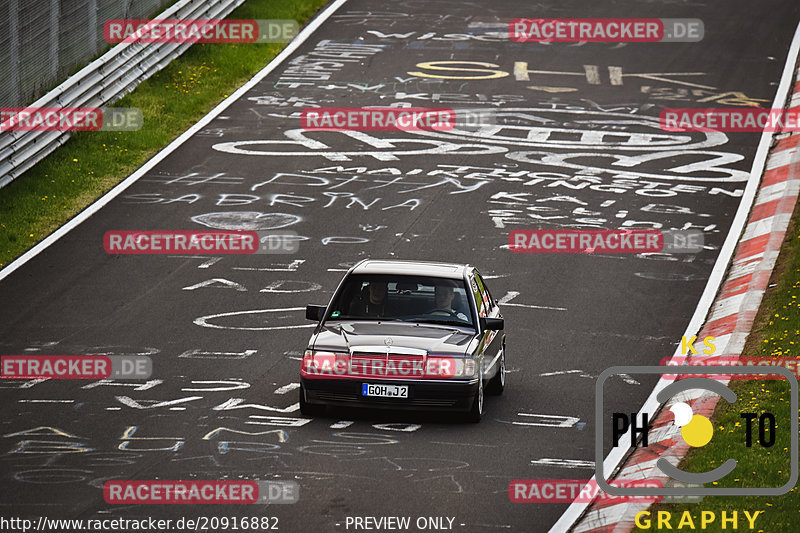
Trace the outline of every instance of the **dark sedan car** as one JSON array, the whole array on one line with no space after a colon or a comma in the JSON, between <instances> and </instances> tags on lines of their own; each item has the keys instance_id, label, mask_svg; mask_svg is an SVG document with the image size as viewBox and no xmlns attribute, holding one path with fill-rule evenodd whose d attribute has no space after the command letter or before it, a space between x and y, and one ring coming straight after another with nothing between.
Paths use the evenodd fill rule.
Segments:
<instances>
[{"instance_id":1,"label":"dark sedan car","mask_svg":"<svg viewBox=\"0 0 800 533\"><path fill-rule=\"evenodd\" d=\"M301 364L300 409L305 416L318 415L326 405L423 410L451 410L465 412L471 421L480 421L484 407L484 393L501 394L505 384L505 346L504 323L497 304L477 270L469 265L416 261L382 260L364 260L350 269L341 282L328 306L308 305L306 317L319 322L310 339Z\"/></svg>"}]
</instances>

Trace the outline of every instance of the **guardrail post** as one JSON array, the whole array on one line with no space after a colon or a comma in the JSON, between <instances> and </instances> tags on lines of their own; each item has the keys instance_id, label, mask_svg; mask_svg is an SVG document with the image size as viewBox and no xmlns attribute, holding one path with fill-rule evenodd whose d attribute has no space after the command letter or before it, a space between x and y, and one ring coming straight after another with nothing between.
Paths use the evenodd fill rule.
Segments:
<instances>
[{"instance_id":1,"label":"guardrail post","mask_svg":"<svg viewBox=\"0 0 800 533\"><path fill-rule=\"evenodd\" d=\"M88 27L89 49L91 51L92 57L98 53L97 24L97 4L96 0L88 0L87 4L88 14Z\"/></svg>"},{"instance_id":2,"label":"guardrail post","mask_svg":"<svg viewBox=\"0 0 800 533\"><path fill-rule=\"evenodd\" d=\"M21 101L19 71L19 31L18 8L18 0L9 0L9 16L10 32L9 36L10 52L10 65L9 82L11 86L10 100L9 105L13 107L19 106L23 103Z\"/></svg>"},{"instance_id":3,"label":"guardrail post","mask_svg":"<svg viewBox=\"0 0 800 533\"><path fill-rule=\"evenodd\" d=\"M57 79L59 62L59 19L60 11L59 0L50 0L50 40L49 38L50 51L49 49L51 75L52 79Z\"/></svg>"}]
</instances>

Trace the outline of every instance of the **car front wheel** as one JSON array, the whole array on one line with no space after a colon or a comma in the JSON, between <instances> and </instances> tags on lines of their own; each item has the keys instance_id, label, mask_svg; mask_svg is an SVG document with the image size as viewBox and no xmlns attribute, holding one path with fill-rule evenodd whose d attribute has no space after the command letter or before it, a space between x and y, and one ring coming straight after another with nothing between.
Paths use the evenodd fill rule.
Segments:
<instances>
[{"instance_id":1,"label":"car front wheel","mask_svg":"<svg viewBox=\"0 0 800 533\"><path fill-rule=\"evenodd\" d=\"M505 384L505 347L503 346L498 364L498 369L495 375L487 384L486 390L487 394L496 395L502 394Z\"/></svg>"},{"instance_id":2,"label":"car front wheel","mask_svg":"<svg viewBox=\"0 0 800 533\"><path fill-rule=\"evenodd\" d=\"M483 373L481 368L479 380L479 387L474 399L472 407L468 415L468 421L475 423L480 422L483 414L484 406L484 394Z\"/></svg>"}]
</instances>

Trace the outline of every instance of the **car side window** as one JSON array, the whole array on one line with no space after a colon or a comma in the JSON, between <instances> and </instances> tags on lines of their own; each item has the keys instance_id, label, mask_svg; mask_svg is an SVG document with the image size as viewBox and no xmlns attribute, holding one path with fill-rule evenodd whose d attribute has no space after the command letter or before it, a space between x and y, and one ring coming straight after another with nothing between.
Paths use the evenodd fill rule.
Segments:
<instances>
[{"instance_id":1,"label":"car side window","mask_svg":"<svg viewBox=\"0 0 800 533\"><path fill-rule=\"evenodd\" d=\"M490 311L490 309L487 303L486 294L483 289L482 282L479 282L479 279L477 275L472 275L470 278L470 284L478 310L478 317L486 317Z\"/></svg>"},{"instance_id":2,"label":"car side window","mask_svg":"<svg viewBox=\"0 0 800 533\"><path fill-rule=\"evenodd\" d=\"M475 278L481 298L482 303L484 308L485 314L481 314L480 316L487 316L493 312L497 304L490 294L479 273L476 270L475 274Z\"/></svg>"}]
</instances>

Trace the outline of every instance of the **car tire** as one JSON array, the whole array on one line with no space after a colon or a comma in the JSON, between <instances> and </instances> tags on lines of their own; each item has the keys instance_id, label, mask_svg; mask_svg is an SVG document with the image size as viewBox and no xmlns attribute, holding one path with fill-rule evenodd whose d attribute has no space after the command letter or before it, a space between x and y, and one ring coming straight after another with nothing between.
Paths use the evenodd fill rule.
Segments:
<instances>
[{"instance_id":1,"label":"car tire","mask_svg":"<svg viewBox=\"0 0 800 533\"><path fill-rule=\"evenodd\" d=\"M467 421L474 423L480 422L483 414L484 406L484 394L483 373L481 368L479 380L479 387L477 391L471 408L467 416Z\"/></svg>"},{"instance_id":2,"label":"car tire","mask_svg":"<svg viewBox=\"0 0 800 533\"><path fill-rule=\"evenodd\" d=\"M324 405L320 405L312 404L307 403L305 397L305 391L303 386L301 385L299 389L299 402L300 410L301 414L307 417L319 416L324 413L325 407Z\"/></svg>"},{"instance_id":3,"label":"car tire","mask_svg":"<svg viewBox=\"0 0 800 533\"><path fill-rule=\"evenodd\" d=\"M486 389L486 393L492 395L501 395L505 386L505 346L503 346L500 357L498 370L496 374L487 384Z\"/></svg>"}]
</instances>

